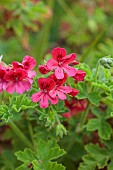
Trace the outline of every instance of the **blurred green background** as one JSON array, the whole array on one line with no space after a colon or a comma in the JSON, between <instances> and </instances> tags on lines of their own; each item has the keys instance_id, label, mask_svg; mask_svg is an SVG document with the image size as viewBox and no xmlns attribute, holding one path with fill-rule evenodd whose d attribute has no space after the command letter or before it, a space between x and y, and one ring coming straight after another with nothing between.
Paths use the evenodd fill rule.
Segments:
<instances>
[{"instance_id":1,"label":"blurred green background","mask_svg":"<svg viewBox=\"0 0 113 170\"><path fill-rule=\"evenodd\" d=\"M66 48L68 53L72 53L73 52L77 54L77 60L86 63L90 65L90 67L95 67L97 61L100 58L110 54L112 57L113 51L113 0L64 0L8 0L0 0L0 55L4 56L3 60L9 64L14 60L18 61L22 61L23 55L31 55L37 60L37 64L42 63L45 56L50 53L53 48L58 46Z\"/></svg>"}]
</instances>

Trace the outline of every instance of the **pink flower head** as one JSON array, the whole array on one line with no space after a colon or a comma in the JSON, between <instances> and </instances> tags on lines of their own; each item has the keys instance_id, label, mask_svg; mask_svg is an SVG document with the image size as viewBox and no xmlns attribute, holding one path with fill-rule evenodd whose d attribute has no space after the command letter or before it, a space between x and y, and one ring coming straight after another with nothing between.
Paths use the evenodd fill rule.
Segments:
<instances>
[{"instance_id":1,"label":"pink flower head","mask_svg":"<svg viewBox=\"0 0 113 170\"><path fill-rule=\"evenodd\" d=\"M0 67L0 93L3 89L5 81L4 78L3 78L6 72L5 68L4 67Z\"/></svg>"},{"instance_id":2,"label":"pink flower head","mask_svg":"<svg viewBox=\"0 0 113 170\"><path fill-rule=\"evenodd\" d=\"M53 104L57 104L58 102L58 98L56 96L52 97L50 96L49 92L54 88L55 84L56 84L54 80L50 78L39 78L38 80L38 84L40 88L41 91L36 93L32 95L32 100L33 102L37 102L40 101L40 107L43 108L47 108L49 104L48 105L48 100Z\"/></svg>"},{"instance_id":3,"label":"pink flower head","mask_svg":"<svg viewBox=\"0 0 113 170\"><path fill-rule=\"evenodd\" d=\"M66 99L66 94L70 93L72 90L73 89L69 86L62 86L65 82L67 79L67 75L68 74L64 73L64 78L62 79L56 79L56 78L55 74L50 75L50 79L51 77L56 83L56 85L54 87L49 93L51 97L56 97L54 96L58 95L59 99L64 100Z\"/></svg>"},{"instance_id":4,"label":"pink flower head","mask_svg":"<svg viewBox=\"0 0 113 170\"><path fill-rule=\"evenodd\" d=\"M35 67L36 63L36 61L33 57L29 56L25 56L22 62L22 64L24 67L24 69L29 71L33 69Z\"/></svg>"},{"instance_id":5,"label":"pink flower head","mask_svg":"<svg viewBox=\"0 0 113 170\"><path fill-rule=\"evenodd\" d=\"M47 66L48 65L39 65L38 68L41 74L46 74L51 71L50 70Z\"/></svg>"},{"instance_id":6,"label":"pink flower head","mask_svg":"<svg viewBox=\"0 0 113 170\"><path fill-rule=\"evenodd\" d=\"M27 79L27 72L24 70L20 68L16 68L18 69L11 69L5 73L7 74L4 75L4 78L7 82L5 89L7 92L12 93L16 91L16 92L20 94L24 93L24 91L28 91L29 90L31 86L28 80Z\"/></svg>"},{"instance_id":7,"label":"pink flower head","mask_svg":"<svg viewBox=\"0 0 113 170\"><path fill-rule=\"evenodd\" d=\"M21 68L22 69L26 71L27 73L27 78L30 83L31 85L33 81L32 79L36 76L36 71L32 71L33 67L35 66L36 62L34 58L29 56L25 56L22 63L21 63L14 61L12 63L13 69Z\"/></svg>"},{"instance_id":8,"label":"pink flower head","mask_svg":"<svg viewBox=\"0 0 113 170\"><path fill-rule=\"evenodd\" d=\"M77 81L83 81L85 76L86 76L86 73L82 70L77 70L77 74L76 72L75 76L72 77L76 80L75 81L79 82Z\"/></svg>"},{"instance_id":9,"label":"pink flower head","mask_svg":"<svg viewBox=\"0 0 113 170\"><path fill-rule=\"evenodd\" d=\"M47 65L47 67L51 70L55 70L55 75L57 79L63 79L64 77L64 71L70 76L74 76L76 73L76 69L68 65L74 62L72 61L75 61L76 56L77 55L73 53L69 55L66 55L66 50L63 48L56 47L58 48L54 48L52 51L52 59L48 60Z\"/></svg>"}]
</instances>

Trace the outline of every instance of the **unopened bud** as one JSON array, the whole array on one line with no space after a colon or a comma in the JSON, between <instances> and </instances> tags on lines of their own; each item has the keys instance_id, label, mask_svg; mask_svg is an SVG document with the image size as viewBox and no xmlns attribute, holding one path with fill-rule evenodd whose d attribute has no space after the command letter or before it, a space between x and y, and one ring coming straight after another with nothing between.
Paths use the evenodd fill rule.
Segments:
<instances>
[{"instance_id":1,"label":"unopened bud","mask_svg":"<svg viewBox=\"0 0 113 170\"><path fill-rule=\"evenodd\" d=\"M108 69L111 69L109 68L113 67L113 58L110 58L104 57L100 59L100 64L104 67Z\"/></svg>"}]
</instances>

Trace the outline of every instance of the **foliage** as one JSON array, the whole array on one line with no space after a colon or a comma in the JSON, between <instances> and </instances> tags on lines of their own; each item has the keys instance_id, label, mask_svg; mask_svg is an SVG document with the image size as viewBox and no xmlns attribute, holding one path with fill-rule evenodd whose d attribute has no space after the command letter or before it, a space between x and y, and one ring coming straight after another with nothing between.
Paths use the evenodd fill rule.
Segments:
<instances>
[{"instance_id":1,"label":"foliage","mask_svg":"<svg viewBox=\"0 0 113 170\"><path fill-rule=\"evenodd\" d=\"M3 170L66 170L113 170L113 30L113 24L112 20L113 16L113 0L103 1L98 0L94 1L82 0L77 1L71 0L48 0L21 0L21 2L17 0L1 0L0 3L0 89L0 169ZM35 71L31 70L32 62L27 60L27 64L24 65L23 55L30 57L37 62ZM44 94L49 87L54 89L54 95L56 95L56 103L49 98L53 93L48 92L47 99L43 98ZM37 93L42 95L37 102L33 102L32 95ZM60 90L61 86L66 89L68 86L68 92ZM64 77L63 79L58 80L63 71ZM54 72L56 77L49 78ZM72 76L72 69L77 72ZM9 74L4 79L4 72ZM28 84L23 83L23 76ZM24 94L19 88L19 86L24 89ZM16 88L12 94L12 86ZM44 79L44 84L38 80ZM56 52L51 51L55 46ZM47 105L40 105L41 102L45 103ZM50 84L48 78L52 79ZM62 70L57 69L62 66ZM64 53L66 48L67 54ZM17 60L16 64L12 63ZM20 94L16 94L19 90ZM60 55L57 55L59 50ZM63 62L67 64L62 65ZM13 72L12 76L9 75ZM13 82L15 84L9 84ZM47 85L45 89L45 84ZM70 87L71 91L69 92Z\"/></svg>"}]
</instances>

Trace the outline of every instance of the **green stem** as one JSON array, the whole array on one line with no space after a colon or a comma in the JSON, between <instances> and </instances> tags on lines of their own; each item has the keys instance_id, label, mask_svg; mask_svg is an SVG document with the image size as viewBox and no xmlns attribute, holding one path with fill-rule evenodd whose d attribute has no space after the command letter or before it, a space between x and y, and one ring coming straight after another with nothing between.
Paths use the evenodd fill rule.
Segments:
<instances>
[{"instance_id":1,"label":"green stem","mask_svg":"<svg viewBox=\"0 0 113 170\"><path fill-rule=\"evenodd\" d=\"M32 148L32 146L30 142L22 132L16 125L15 123L10 120L9 123L9 125L13 131L19 138L26 146Z\"/></svg>"},{"instance_id":2,"label":"green stem","mask_svg":"<svg viewBox=\"0 0 113 170\"><path fill-rule=\"evenodd\" d=\"M32 123L28 122L28 126L31 138L33 145L34 147L35 145L34 138L32 125L30 124Z\"/></svg>"},{"instance_id":3,"label":"green stem","mask_svg":"<svg viewBox=\"0 0 113 170\"><path fill-rule=\"evenodd\" d=\"M85 122L88 114L89 112L90 106L90 102L88 102L87 109L86 108L85 112L82 113L81 118L80 125L80 129L82 129Z\"/></svg>"},{"instance_id":4,"label":"green stem","mask_svg":"<svg viewBox=\"0 0 113 170\"><path fill-rule=\"evenodd\" d=\"M84 111L81 116L80 127L80 131L82 129L87 117L88 113L89 113L90 105L90 101L88 101L87 110L86 108L85 113ZM99 69L100 63L100 59L97 63L96 68L95 77L95 81L97 81L98 77ZM95 87L94 86L90 89L92 89L92 93L95 89Z\"/></svg>"}]
</instances>

